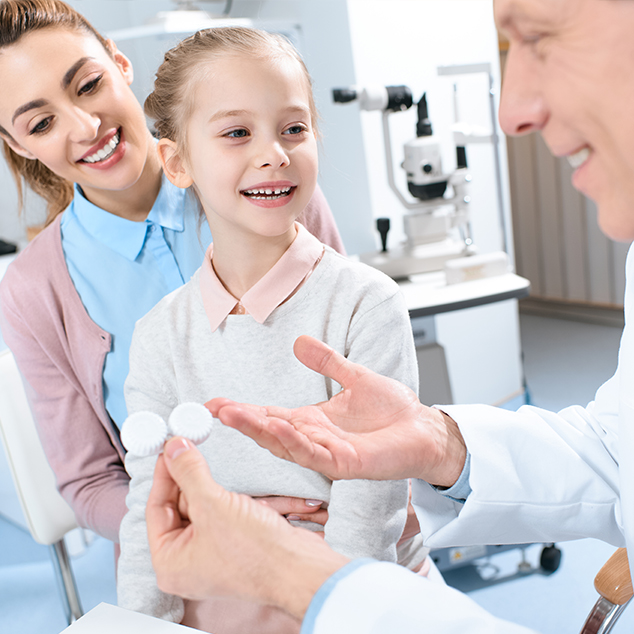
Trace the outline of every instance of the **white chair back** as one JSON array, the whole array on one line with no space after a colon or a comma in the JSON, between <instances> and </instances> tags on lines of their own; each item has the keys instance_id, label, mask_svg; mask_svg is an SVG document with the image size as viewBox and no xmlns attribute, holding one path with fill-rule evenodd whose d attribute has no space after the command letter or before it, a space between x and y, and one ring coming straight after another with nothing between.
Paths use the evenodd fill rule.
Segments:
<instances>
[{"instance_id":1,"label":"white chair back","mask_svg":"<svg viewBox=\"0 0 634 634\"><path fill-rule=\"evenodd\" d=\"M20 374L12 354L8 351L2 351L0 355L0 433L20 503L30 531L36 542L45 545L51 545L61 540L65 533L78 526L73 511L57 490L54 475L48 463L38 436L34 420L29 406Z\"/></svg>"}]
</instances>

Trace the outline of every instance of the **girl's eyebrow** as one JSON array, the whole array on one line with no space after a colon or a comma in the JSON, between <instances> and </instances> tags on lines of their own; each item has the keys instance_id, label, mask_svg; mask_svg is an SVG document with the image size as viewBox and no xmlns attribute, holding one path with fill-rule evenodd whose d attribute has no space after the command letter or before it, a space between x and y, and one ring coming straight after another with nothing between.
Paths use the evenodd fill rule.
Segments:
<instances>
[{"instance_id":1,"label":"girl's eyebrow","mask_svg":"<svg viewBox=\"0 0 634 634\"><path fill-rule=\"evenodd\" d=\"M239 116L247 114L247 110L224 110L214 113L209 119L209 124L217 120L225 118Z\"/></svg>"},{"instance_id":2,"label":"girl's eyebrow","mask_svg":"<svg viewBox=\"0 0 634 634\"><path fill-rule=\"evenodd\" d=\"M90 57L83 57L73 64L64 75L61 82L61 85L64 90L67 89L76 74L85 63L93 59ZM12 125L16 118L30 110L42 107L50 103L44 99L35 99L17 108L12 117Z\"/></svg>"},{"instance_id":3,"label":"girl's eyebrow","mask_svg":"<svg viewBox=\"0 0 634 634\"><path fill-rule=\"evenodd\" d=\"M225 118L233 117L242 116L249 114L249 111L243 109L239 110L222 110L215 113L209 118L208 122L211 123L218 120ZM302 106L294 106L292 105L285 109L288 112L296 112L304 114L310 114L310 109L306 107Z\"/></svg>"}]
</instances>

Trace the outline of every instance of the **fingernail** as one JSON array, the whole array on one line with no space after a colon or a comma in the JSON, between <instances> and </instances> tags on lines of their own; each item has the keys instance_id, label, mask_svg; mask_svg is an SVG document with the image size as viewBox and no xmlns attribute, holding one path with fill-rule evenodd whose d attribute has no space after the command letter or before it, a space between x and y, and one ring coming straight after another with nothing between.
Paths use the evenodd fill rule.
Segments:
<instances>
[{"instance_id":1,"label":"fingernail","mask_svg":"<svg viewBox=\"0 0 634 634\"><path fill-rule=\"evenodd\" d=\"M301 519L299 515L287 515L286 518L289 521L298 521Z\"/></svg>"},{"instance_id":2,"label":"fingernail","mask_svg":"<svg viewBox=\"0 0 634 634\"><path fill-rule=\"evenodd\" d=\"M305 502L307 506L312 507L319 507L321 506L323 502L319 500L307 499L306 498Z\"/></svg>"},{"instance_id":3,"label":"fingernail","mask_svg":"<svg viewBox=\"0 0 634 634\"><path fill-rule=\"evenodd\" d=\"M191 443L186 439L182 437L177 437L170 440L165 447L165 453L170 460L174 460L183 453L191 449L192 447Z\"/></svg>"}]
</instances>

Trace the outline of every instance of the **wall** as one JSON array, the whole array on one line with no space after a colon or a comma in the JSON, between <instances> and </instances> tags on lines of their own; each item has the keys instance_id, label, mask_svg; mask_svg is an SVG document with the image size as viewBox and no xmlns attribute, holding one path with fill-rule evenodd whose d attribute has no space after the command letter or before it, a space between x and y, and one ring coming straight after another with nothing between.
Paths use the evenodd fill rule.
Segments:
<instances>
[{"instance_id":1,"label":"wall","mask_svg":"<svg viewBox=\"0 0 634 634\"><path fill-rule=\"evenodd\" d=\"M487 78L485 74L454 79L436 77L437 65L490 62L499 85L499 63L491 0L234 0L232 16L253 18L257 27L293 32L313 78L316 101L322 116L321 128L323 135L319 180L332 208L349 254L373 250L378 244L373 218L386 215L392 217L391 245L402 239L402 207L387 184L379 113L360 113L357 104L343 106L332 104L331 88L357 84L410 85L417 100L427 90L433 124L450 149L449 127L453 122L453 83L457 82L461 119L490 128ZM504 401L522 387L516 305L512 303L439 316L437 320L438 340L445 346L456 400ZM491 145L469 146L470 169L473 175L472 216L475 242L483 253L500 249L502 244ZM172 8L168 0L108 0L70 0L103 32L143 23L157 11ZM120 49L130 57L136 70L133 88L141 101L147 94L163 51L178 39L172 37L120 42ZM400 167L403 142L414 136L415 109L392 117L394 164L403 189L406 185ZM0 203L3 209L0 233L10 238L23 232L23 225L15 220L13 191L6 174L0 170ZM504 165L503 184L507 217L509 213L507 172ZM225 2L200 3L208 10L220 11ZM454 159L452 150L446 149L445 170L451 169ZM463 333L470 333L470 345L465 349ZM32 196L28 201L31 209L38 207ZM484 336L493 329L494 338ZM502 137L501 153L506 151ZM473 376L486 377L477 382Z\"/></svg>"}]
</instances>

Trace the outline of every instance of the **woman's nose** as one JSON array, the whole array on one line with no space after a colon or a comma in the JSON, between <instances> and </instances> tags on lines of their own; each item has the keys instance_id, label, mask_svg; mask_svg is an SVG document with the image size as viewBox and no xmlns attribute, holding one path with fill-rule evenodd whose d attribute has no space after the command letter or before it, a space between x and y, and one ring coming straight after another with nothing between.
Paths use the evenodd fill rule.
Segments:
<instances>
[{"instance_id":1,"label":"woman's nose","mask_svg":"<svg viewBox=\"0 0 634 634\"><path fill-rule=\"evenodd\" d=\"M513 44L511 44L507 59L502 88L499 116L500 124L505 133L512 136L522 135L543 129L548 119L549 115L542 88L536 75L537 71L531 64L524 60L521 52L515 53Z\"/></svg>"},{"instance_id":2,"label":"woman's nose","mask_svg":"<svg viewBox=\"0 0 634 634\"><path fill-rule=\"evenodd\" d=\"M95 140L98 136L101 123L100 117L94 114L87 112L80 108L75 108L73 112L73 123L71 135L76 142Z\"/></svg>"}]
</instances>

